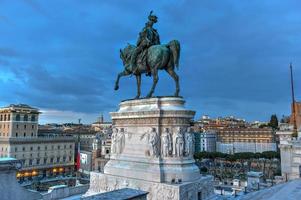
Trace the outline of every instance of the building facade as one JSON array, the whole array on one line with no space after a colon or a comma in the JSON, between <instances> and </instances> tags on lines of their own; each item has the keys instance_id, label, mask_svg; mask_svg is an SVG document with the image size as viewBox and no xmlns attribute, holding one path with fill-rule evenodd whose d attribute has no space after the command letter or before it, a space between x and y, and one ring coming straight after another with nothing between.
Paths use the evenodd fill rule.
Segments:
<instances>
[{"instance_id":1,"label":"building facade","mask_svg":"<svg viewBox=\"0 0 301 200\"><path fill-rule=\"evenodd\" d=\"M195 152L205 152L203 151L210 152L215 152L216 150L216 133L217 132L208 130L200 133L195 133Z\"/></svg>"},{"instance_id":2,"label":"building facade","mask_svg":"<svg viewBox=\"0 0 301 200\"><path fill-rule=\"evenodd\" d=\"M62 135L38 136L38 128L39 110L23 104L12 105L0 109L0 157L10 157L18 159L22 162L22 169L17 173L17 177L21 179L30 179L35 176L46 177L60 175L65 175L73 173L74 169L74 150L75 142L73 137L64 136Z\"/></svg>"},{"instance_id":3,"label":"building facade","mask_svg":"<svg viewBox=\"0 0 301 200\"><path fill-rule=\"evenodd\" d=\"M255 152L273 151L277 151L277 146L275 140L275 135L273 130L269 128L224 128L226 129L221 129L217 131L217 141L216 145L217 151L224 153L228 153L230 154L242 152L250 152L257 153Z\"/></svg>"},{"instance_id":4,"label":"building facade","mask_svg":"<svg viewBox=\"0 0 301 200\"><path fill-rule=\"evenodd\" d=\"M112 122L104 122L102 116L94 123L88 127L84 127L80 126L80 127L74 129L71 134L72 134L76 137L80 136L80 172L84 173L84 174L89 176L91 171L96 171L103 172L104 166L108 161L110 157L111 142L112 126Z\"/></svg>"}]
</instances>

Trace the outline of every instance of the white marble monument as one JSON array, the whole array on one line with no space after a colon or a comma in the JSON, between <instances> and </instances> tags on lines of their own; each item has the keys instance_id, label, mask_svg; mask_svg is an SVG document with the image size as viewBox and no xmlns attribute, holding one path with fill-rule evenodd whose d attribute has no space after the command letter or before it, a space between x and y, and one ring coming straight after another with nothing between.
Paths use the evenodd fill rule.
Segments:
<instances>
[{"instance_id":1,"label":"white marble monument","mask_svg":"<svg viewBox=\"0 0 301 200\"><path fill-rule=\"evenodd\" d=\"M201 176L193 158L194 144L194 139L190 129L190 123L194 116L195 112L184 108L185 101L180 97L155 97L146 99L128 100L121 102L119 110L111 113L113 124L112 144L111 149L112 153L109 161L104 168L104 173L91 172L90 188L85 196L128 187L149 192L148 197L149 200L179 199L183 200L190 199L206 199L213 194L212 176Z\"/></svg>"}]
</instances>

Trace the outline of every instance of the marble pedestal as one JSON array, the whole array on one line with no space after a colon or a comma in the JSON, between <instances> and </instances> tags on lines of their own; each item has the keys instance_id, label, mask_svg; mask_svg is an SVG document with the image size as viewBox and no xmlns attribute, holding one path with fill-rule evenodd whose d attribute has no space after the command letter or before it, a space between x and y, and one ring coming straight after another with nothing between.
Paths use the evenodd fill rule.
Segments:
<instances>
[{"instance_id":1,"label":"marble pedestal","mask_svg":"<svg viewBox=\"0 0 301 200\"><path fill-rule=\"evenodd\" d=\"M104 169L104 174L92 172L91 177L90 188L86 195L109 191L126 187L143 190L149 192L148 199L204 199L210 196L213 192L212 177L207 177L201 176L193 158L194 144L194 139L189 127L194 116L195 112L185 108L183 98L177 97L156 97L147 99L129 100L121 102L118 111L111 113L113 124L113 130L110 161L106 165Z\"/></svg>"}]
</instances>

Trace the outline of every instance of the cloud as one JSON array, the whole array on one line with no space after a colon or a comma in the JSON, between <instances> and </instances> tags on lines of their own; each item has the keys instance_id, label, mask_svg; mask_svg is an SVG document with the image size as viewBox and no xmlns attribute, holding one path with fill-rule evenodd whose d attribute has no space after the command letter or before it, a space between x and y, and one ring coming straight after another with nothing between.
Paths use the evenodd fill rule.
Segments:
<instances>
[{"instance_id":1,"label":"cloud","mask_svg":"<svg viewBox=\"0 0 301 200\"><path fill-rule=\"evenodd\" d=\"M40 109L41 114L40 115L39 123L44 124L51 122L54 123L63 123L61 122L68 123L72 122L74 123L78 123L78 119L82 119L82 123L89 123L92 121L96 120L98 115L96 114L86 113L70 111L66 111L47 109L42 109L44 108Z\"/></svg>"},{"instance_id":2,"label":"cloud","mask_svg":"<svg viewBox=\"0 0 301 200\"><path fill-rule=\"evenodd\" d=\"M17 52L15 50L8 48L1 48L0 46L0 56L3 57L14 57L18 56Z\"/></svg>"},{"instance_id":3,"label":"cloud","mask_svg":"<svg viewBox=\"0 0 301 200\"><path fill-rule=\"evenodd\" d=\"M117 73L124 70L119 55L119 49L124 47L127 42L135 43L139 32L143 27L150 9L160 17L155 27L159 32L163 44L175 38L180 41L182 50L179 71L181 87L181 94L187 101L188 106L198 111L197 115L208 114L220 116L226 114L238 115L249 120L267 120L272 113L289 113L290 99L288 63L292 61L294 65L295 80L297 98L301 98L297 88L301 81L298 77L301 72L301 44L300 31L301 15L298 9L301 5L300 1L274 1L260 0L235 2L227 0L217 2L209 0L196 1L172 1L149 2L128 0L120 1L26 1L14 4L1 3L0 14L14 23L12 24L0 23L1 37L0 60L1 90L6 92L0 95L3 104L18 102L31 104L41 108L79 113L93 114L100 112L106 113L116 109L120 101L134 97L136 93L136 82L134 77L125 77L120 80L120 91L112 91ZM159 75L159 81L154 95L170 95L174 93L174 82L163 70ZM142 83L142 94L147 95L153 80L143 76ZM10 74L10 78L3 78L3 74Z\"/></svg>"}]
</instances>

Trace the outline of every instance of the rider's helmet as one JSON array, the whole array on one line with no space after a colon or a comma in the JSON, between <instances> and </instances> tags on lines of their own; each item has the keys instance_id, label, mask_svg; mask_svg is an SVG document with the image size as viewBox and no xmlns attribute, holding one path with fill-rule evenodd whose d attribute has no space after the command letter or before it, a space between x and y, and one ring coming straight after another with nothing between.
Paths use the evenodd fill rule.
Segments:
<instances>
[{"instance_id":1,"label":"rider's helmet","mask_svg":"<svg viewBox=\"0 0 301 200\"><path fill-rule=\"evenodd\" d=\"M158 20L157 16L152 14L154 12L152 11L151 11L148 17L149 20L155 23L157 23L157 18Z\"/></svg>"}]
</instances>

